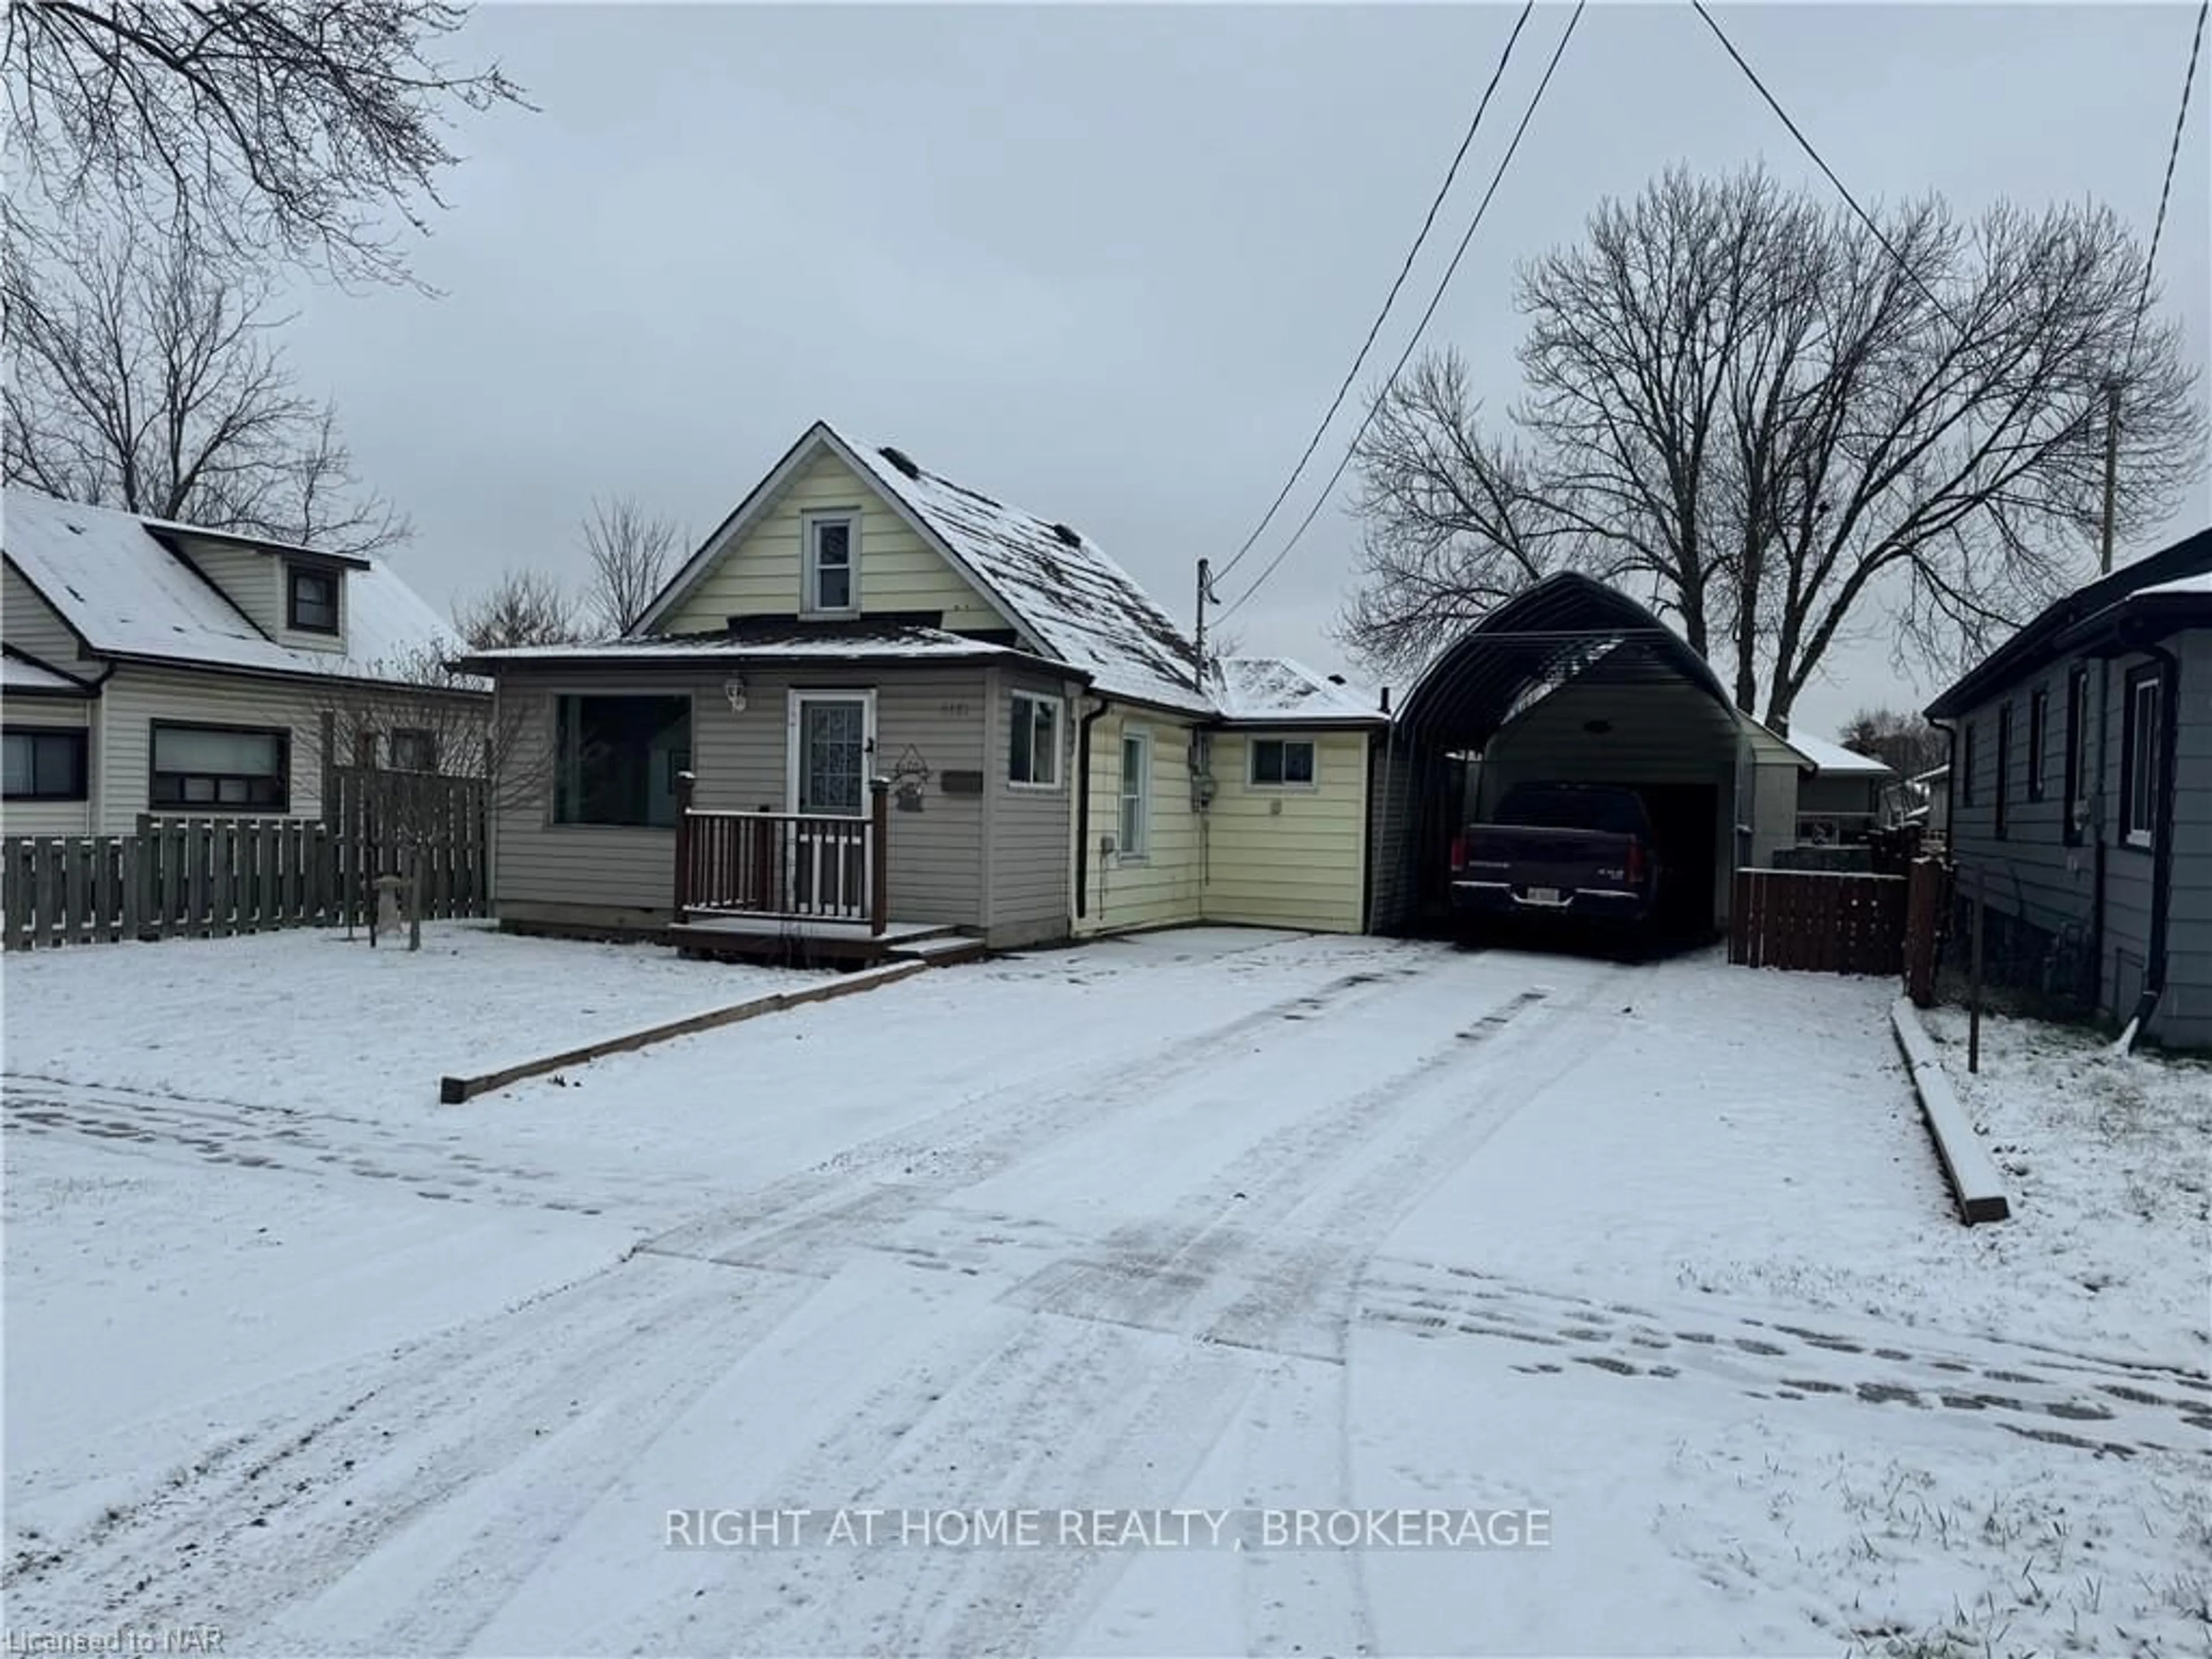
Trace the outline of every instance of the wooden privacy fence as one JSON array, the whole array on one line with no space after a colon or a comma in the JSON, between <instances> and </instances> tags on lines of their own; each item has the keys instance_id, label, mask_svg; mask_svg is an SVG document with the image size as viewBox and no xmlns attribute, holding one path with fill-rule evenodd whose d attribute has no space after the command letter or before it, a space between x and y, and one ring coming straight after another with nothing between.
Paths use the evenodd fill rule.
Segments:
<instances>
[{"instance_id":1,"label":"wooden privacy fence","mask_svg":"<svg viewBox=\"0 0 2212 1659\"><path fill-rule=\"evenodd\" d=\"M1730 962L1747 966L1826 972L1893 975L1901 972L1904 957L1906 881L1899 875L1741 868L1736 873L1730 927Z\"/></svg>"},{"instance_id":2,"label":"wooden privacy fence","mask_svg":"<svg viewBox=\"0 0 2212 1659\"><path fill-rule=\"evenodd\" d=\"M477 780L333 768L326 778L325 818L140 816L134 834L7 837L0 841L0 945L11 949L173 937L214 937L285 927L335 926L367 920L378 875L415 875L420 884L419 913L426 921L483 915L490 908L483 784Z\"/></svg>"}]
</instances>

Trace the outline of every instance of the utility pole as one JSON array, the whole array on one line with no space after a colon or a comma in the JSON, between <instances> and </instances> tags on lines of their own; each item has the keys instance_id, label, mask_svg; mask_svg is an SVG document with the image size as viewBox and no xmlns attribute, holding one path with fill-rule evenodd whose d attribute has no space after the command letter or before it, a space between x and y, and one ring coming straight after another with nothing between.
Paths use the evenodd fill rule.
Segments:
<instances>
[{"instance_id":1,"label":"utility pole","mask_svg":"<svg viewBox=\"0 0 2212 1659\"><path fill-rule=\"evenodd\" d=\"M1196 599L1195 661L1194 666L1194 690L1205 693L1206 656L1205 652L1206 628L1206 610L1209 602L1218 603L1212 592L1210 559L1202 556L1197 561Z\"/></svg>"},{"instance_id":2,"label":"utility pole","mask_svg":"<svg viewBox=\"0 0 2212 1659\"><path fill-rule=\"evenodd\" d=\"M2106 382L2106 426L2100 564L2100 573L2109 575L2113 567L2120 399L2120 388L2116 379Z\"/></svg>"}]
</instances>

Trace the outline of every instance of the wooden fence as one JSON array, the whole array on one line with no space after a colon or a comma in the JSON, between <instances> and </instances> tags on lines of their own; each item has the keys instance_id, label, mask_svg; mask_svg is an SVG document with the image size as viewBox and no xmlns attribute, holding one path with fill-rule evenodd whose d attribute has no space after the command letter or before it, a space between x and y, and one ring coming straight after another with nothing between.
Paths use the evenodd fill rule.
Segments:
<instances>
[{"instance_id":1,"label":"wooden fence","mask_svg":"<svg viewBox=\"0 0 2212 1659\"><path fill-rule=\"evenodd\" d=\"M338 768L325 774L325 818L140 816L134 834L0 838L0 945L13 949L173 937L215 937L286 927L335 926L366 921L375 900L374 879L414 863L424 920L483 915L490 910L483 787L476 780Z\"/></svg>"},{"instance_id":2,"label":"wooden fence","mask_svg":"<svg viewBox=\"0 0 2212 1659\"><path fill-rule=\"evenodd\" d=\"M1730 928L1729 958L1737 964L1787 969L1875 975L1899 975L1904 963L1906 880L1896 875L1741 868L1736 873Z\"/></svg>"}]
</instances>

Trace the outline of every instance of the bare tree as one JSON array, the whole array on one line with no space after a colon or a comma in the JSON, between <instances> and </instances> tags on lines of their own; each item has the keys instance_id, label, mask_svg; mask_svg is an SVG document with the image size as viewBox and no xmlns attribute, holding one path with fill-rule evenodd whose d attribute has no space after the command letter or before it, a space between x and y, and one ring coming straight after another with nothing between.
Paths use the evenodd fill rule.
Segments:
<instances>
[{"instance_id":1,"label":"bare tree","mask_svg":"<svg viewBox=\"0 0 2212 1659\"><path fill-rule=\"evenodd\" d=\"M354 775L367 803L368 829L380 859L408 879L409 949L419 949L423 851L454 826L455 779L469 781L476 805L487 814L541 798L551 757L537 729L533 704L497 698L490 683L453 667L452 642L431 641L396 653L370 666L367 679L331 679L318 685L312 702L323 750L314 758Z\"/></svg>"},{"instance_id":2,"label":"bare tree","mask_svg":"<svg viewBox=\"0 0 2212 1659\"><path fill-rule=\"evenodd\" d=\"M459 159L445 137L451 110L527 104L500 68L457 69L440 60L441 47L467 21L469 7L441 0L263 0L258 3L167 3L161 0L9 0L3 42L14 191L28 191L64 221L100 205L137 224L185 223L230 254L319 262L342 279L408 280L397 222L425 232L427 206L442 206L437 181Z\"/></svg>"},{"instance_id":3,"label":"bare tree","mask_svg":"<svg viewBox=\"0 0 2212 1659\"><path fill-rule=\"evenodd\" d=\"M509 568L486 592L455 603L455 622L461 635L471 650L573 642L583 637L576 601L555 577L544 570Z\"/></svg>"},{"instance_id":4,"label":"bare tree","mask_svg":"<svg viewBox=\"0 0 2212 1659\"><path fill-rule=\"evenodd\" d=\"M1899 657L1954 666L2078 578L2101 510L2106 387L2117 386L2122 406L2118 525L2124 538L2162 523L2203 471L2207 427L2200 386L2171 321L2136 327L2145 270L2141 250L2108 210L2069 206L2035 215L2001 206L1966 228L1934 199L1888 212L1881 237L1852 216L1784 191L1759 172L1707 182L1674 170L1633 203L1602 205L1581 246L1546 254L1522 271L1523 395L1508 440L1486 430L1456 358L1436 355L1385 394L1361 448L1364 586L1340 623L1343 638L1371 666L1402 670L1430 654L1448 631L1554 569L1582 569L1645 595L1733 679L1735 700L1779 728L1832 647L1885 625Z\"/></svg>"},{"instance_id":5,"label":"bare tree","mask_svg":"<svg viewBox=\"0 0 2212 1659\"><path fill-rule=\"evenodd\" d=\"M1848 720L1838 737L1843 745L1855 752L1880 759L1907 780L1943 764L1949 752L1947 737L1917 713L1878 708L1860 709Z\"/></svg>"},{"instance_id":6,"label":"bare tree","mask_svg":"<svg viewBox=\"0 0 2212 1659\"><path fill-rule=\"evenodd\" d=\"M302 393L273 334L284 319L270 313L266 282L210 257L185 227L165 236L145 229L86 228L61 240L9 237L0 254L0 295L6 314L5 429L0 445L7 479L67 499L341 551L370 551L405 538L410 526L386 501L360 487L330 406Z\"/></svg>"},{"instance_id":7,"label":"bare tree","mask_svg":"<svg viewBox=\"0 0 2212 1659\"><path fill-rule=\"evenodd\" d=\"M680 544L680 532L672 520L647 513L633 496L622 495L604 505L595 499L583 525L583 537L592 570L586 603L606 634L625 635L640 622L664 585Z\"/></svg>"}]
</instances>

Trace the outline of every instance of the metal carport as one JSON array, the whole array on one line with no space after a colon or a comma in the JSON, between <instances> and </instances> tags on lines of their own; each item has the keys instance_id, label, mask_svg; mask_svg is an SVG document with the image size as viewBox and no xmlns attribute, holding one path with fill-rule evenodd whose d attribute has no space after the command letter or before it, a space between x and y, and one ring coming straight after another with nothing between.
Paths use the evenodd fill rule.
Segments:
<instances>
[{"instance_id":1,"label":"metal carport","mask_svg":"<svg viewBox=\"0 0 2212 1659\"><path fill-rule=\"evenodd\" d=\"M1375 744L1370 794L1370 927L1377 932L1411 931L1443 919L1449 842L1462 821L1483 816L1515 782L1554 781L1618 784L1639 791L1654 818L1662 858L1692 872L1677 921L1686 933L1707 933L1725 927L1733 870L1794 839L1797 758L1739 713L1708 664L1642 604L1590 578L1566 572L1545 579L1474 624L1430 665L1400 705L1387 739Z\"/></svg>"}]
</instances>

